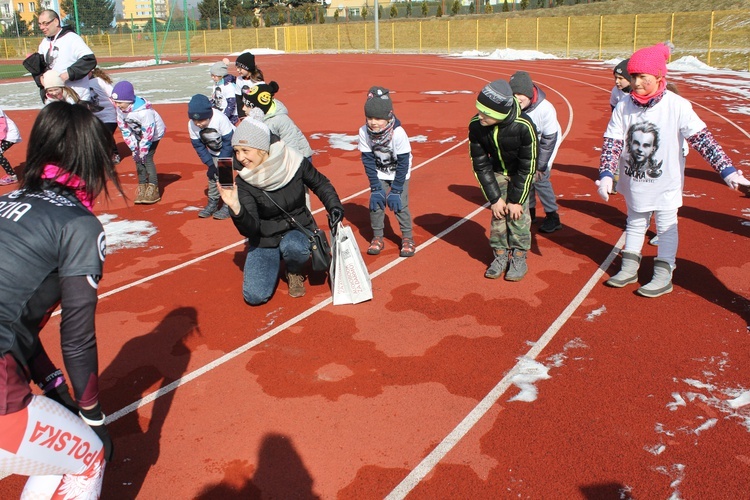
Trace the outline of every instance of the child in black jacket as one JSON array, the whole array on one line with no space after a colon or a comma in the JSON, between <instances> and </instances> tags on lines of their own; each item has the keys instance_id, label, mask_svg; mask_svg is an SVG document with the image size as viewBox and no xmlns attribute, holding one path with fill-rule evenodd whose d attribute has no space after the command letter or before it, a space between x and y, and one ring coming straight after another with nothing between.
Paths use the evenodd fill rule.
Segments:
<instances>
[{"instance_id":1,"label":"child in black jacket","mask_svg":"<svg viewBox=\"0 0 750 500\"><path fill-rule=\"evenodd\" d=\"M496 280L508 269L504 279L511 281L520 281L527 272L526 255L531 245L530 227L531 223L528 207L528 200L536 169L537 141L537 132L531 119L521 111L520 106L508 82L499 79L485 86L479 94L476 103L478 114L473 117L469 125L470 154L473 168L485 196L491 205L492 217L490 232L490 245L494 252L495 258L485 273L485 277Z\"/></svg>"}]
</instances>

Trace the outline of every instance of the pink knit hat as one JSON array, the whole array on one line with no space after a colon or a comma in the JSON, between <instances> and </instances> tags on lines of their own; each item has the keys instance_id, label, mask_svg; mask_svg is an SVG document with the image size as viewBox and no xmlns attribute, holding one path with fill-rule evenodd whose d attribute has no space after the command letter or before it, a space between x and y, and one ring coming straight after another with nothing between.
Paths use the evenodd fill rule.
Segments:
<instances>
[{"instance_id":1,"label":"pink knit hat","mask_svg":"<svg viewBox=\"0 0 750 500\"><path fill-rule=\"evenodd\" d=\"M631 57L627 65L627 70L631 75L640 74L647 74L659 77L666 76L668 71L666 63L670 55L670 47L665 44L661 43L659 44L637 50Z\"/></svg>"}]
</instances>

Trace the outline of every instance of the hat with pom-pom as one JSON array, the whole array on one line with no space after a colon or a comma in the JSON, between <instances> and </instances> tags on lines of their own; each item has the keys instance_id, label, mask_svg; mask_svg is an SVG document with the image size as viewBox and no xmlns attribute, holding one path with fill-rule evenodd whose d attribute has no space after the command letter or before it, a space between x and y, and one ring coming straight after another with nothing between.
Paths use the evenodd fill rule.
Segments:
<instances>
[{"instance_id":1,"label":"hat with pom-pom","mask_svg":"<svg viewBox=\"0 0 750 500\"><path fill-rule=\"evenodd\" d=\"M249 88L245 91L243 91L242 98L244 106L262 110L264 116L269 110L273 103L273 95L279 90L279 86L274 80L269 83L258 84Z\"/></svg>"},{"instance_id":2,"label":"hat with pom-pom","mask_svg":"<svg viewBox=\"0 0 750 500\"><path fill-rule=\"evenodd\" d=\"M661 43L653 46L643 48L638 50L631 56L627 65L627 70L630 75L643 74L653 75L657 77L662 77L666 76L668 71L666 63L670 55L670 47L665 44Z\"/></svg>"},{"instance_id":3,"label":"hat with pom-pom","mask_svg":"<svg viewBox=\"0 0 750 500\"><path fill-rule=\"evenodd\" d=\"M135 102L135 97L133 85L127 81L122 81L117 83L116 83L112 90L111 97L114 101L127 102Z\"/></svg>"}]
</instances>

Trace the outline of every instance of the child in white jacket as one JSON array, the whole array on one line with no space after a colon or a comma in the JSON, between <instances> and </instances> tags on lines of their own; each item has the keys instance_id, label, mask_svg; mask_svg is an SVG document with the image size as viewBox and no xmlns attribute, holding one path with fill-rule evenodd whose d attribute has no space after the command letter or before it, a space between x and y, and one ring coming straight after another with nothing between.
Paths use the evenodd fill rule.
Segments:
<instances>
[{"instance_id":1,"label":"child in white jacket","mask_svg":"<svg viewBox=\"0 0 750 500\"><path fill-rule=\"evenodd\" d=\"M164 135L166 128L162 118L152 107L150 102L140 97L135 96L132 84L127 81L120 81L113 87L111 98L117 108L117 120L118 126L126 143L132 152L136 166L139 182L134 202L136 204L152 204L160 201L161 197L159 191L156 168L153 158L159 142Z\"/></svg>"}]
</instances>

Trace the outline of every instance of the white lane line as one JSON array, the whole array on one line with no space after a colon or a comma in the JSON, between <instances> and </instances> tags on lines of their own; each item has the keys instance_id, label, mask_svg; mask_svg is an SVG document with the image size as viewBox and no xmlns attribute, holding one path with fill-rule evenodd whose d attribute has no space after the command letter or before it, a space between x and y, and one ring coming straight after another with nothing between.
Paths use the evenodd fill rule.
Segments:
<instances>
[{"instance_id":1,"label":"white lane line","mask_svg":"<svg viewBox=\"0 0 750 500\"><path fill-rule=\"evenodd\" d=\"M153 280L159 277L164 276L224 252L233 248L244 244L246 239L241 240L228 245L180 264L119 287L108 291L99 295L98 298L102 299ZM424 161L418 165L413 167L412 171L416 170L447 154L457 148L469 141L465 139L440 153ZM348 201L369 191L369 187L354 193L346 198L341 199L342 202ZM324 210L324 206L312 212L314 215ZM62 310L58 309L53 312L52 316L56 316L60 314Z\"/></svg>"},{"instance_id":2,"label":"white lane line","mask_svg":"<svg viewBox=\"0 0 750 500\"><path fill-rule=\"evenodd\" d=\"M258 345L272 338L283 331L293 326L316 312L332 303L332 296L313 306L266 333L241 346L209 363L189 373L167 385L153 392L125 407L107 416L106 422L111 423L139 408L150 403L174 390L220 366ZM453 231L489 207L488 202L449 227L417 247L416 251L419 252L440 240L447 234ZM398 257L369 275L374 279L407 259L406 257Z\"/></svg>"},{"instance_id":3,"label":"white lane line","mask_svg":"<svg viewBox=\"0 0 750 500\"><path fill-rule=\"evenodd\" d=\"M390 500L404 499L445 456L478 422L500 398L511 385L511 380L519 371L520 363L517 363L503 378L441 442L401 481L385 499ZM624 243L625 234L624 232L605 260L573 299L528 352L525 356L532 359L536 358L568 320L598 282L603 274L610 265Z\"/></svg>"}]
</instances>

